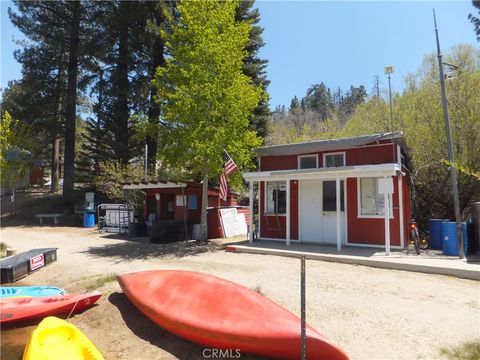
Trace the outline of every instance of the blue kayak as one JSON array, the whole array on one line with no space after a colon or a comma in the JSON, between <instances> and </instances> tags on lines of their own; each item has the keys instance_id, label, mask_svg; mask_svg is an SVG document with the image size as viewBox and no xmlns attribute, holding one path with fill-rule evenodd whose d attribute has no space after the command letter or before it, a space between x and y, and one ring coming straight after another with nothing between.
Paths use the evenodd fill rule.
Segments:
<instances>
[{"instance_id":1,"label":"blue kayak","mask_svg":"<svg viewBox=\"0 0 480 360\"><path fill-rule=\"evenodd\" d=\"M1 290L0 294L0 298L19 297L42 297L63 295L67 293L65 290L60 288L47 286L37 286L15 287L3 287L3 285L0 289Z\"/></svg>"}]
</instances>

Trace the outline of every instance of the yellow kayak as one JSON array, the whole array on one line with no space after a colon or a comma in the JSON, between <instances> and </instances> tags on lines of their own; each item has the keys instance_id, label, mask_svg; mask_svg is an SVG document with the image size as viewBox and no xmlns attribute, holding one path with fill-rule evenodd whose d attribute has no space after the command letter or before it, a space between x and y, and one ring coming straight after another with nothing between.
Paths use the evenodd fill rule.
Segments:
<instances>
[{"instance_id":1,"label":"yellow kayak","mask_svg":"<svg viewBox=\"0 0 480 360\"><path fill-rule=\"evenodd\" d=\"M56 317L46 317L33 332L25 348L23 356L23 360L52 360L56 359L83 360L104 360L104 358L89 339L75 326L63 320Z\"/></svg>"}]
</instances>

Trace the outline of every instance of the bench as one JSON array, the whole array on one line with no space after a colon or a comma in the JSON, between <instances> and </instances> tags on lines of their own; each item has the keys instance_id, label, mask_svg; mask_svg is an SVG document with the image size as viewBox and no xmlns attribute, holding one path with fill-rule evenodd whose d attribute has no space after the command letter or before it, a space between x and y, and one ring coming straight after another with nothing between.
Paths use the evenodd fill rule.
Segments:
<instances>
[{"instance_id":1,"label":"bench","mask_svg":"<svg viewBox=\"0 0 480 360\"><path fill-rule=\"evenodd\" d=\"M54 224L57 224L57 219L62 217L64 215L62 214L38 214L34 216L37 218L39 218L40 224L43 224L43 220L45 217L45 219L49 218L53 218L54 222Z\"/></svg>"}]
</instances>

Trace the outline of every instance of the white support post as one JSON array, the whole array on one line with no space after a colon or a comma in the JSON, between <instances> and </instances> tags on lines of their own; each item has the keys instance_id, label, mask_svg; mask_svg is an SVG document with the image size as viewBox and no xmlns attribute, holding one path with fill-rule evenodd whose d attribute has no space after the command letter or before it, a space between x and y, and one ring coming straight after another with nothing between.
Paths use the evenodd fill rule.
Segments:
<instances>
[{"instance_id":1,"label":"white support post","mask_svg":"<svg viewBox=\"0 0 480 360\"><path fill-rule=\"evenodd\" d=\"M388 193L384 193L385 219L385 246L386 256L390 255L390 222L389 220L390 216L389 211L390 213L389 195Z\"/></svg>"},{"instance_id":2,"label":"white support post","mask_svg":"<svg viewBox=\"0 0 480 360\"><path fill-rule=\"evenodd\" d=\"M262 186L262 182L260 181L258 181L258 224L258 229L256 229L257 235L257 240L261 238L261 222L263 215L262 211L261 202L262 192L261 194Z\"/></svg>"},{"instance_id":3,"label":"white support post","mask_svg":"<svg viewBox=\"0 0 480 360\"><path fill-rule=\"evenodd\" d=\"M286 183L286 245L289 246L290 244L290 217L291 219L290 212L290 195L291 197L290 190L290 180L287 180Z\"/></svg>"},{"instance_id":4,"label":"white support post","mask_svg":"<svg viewBox=\"0 0 480 360\"><path fill-rule=\"evenodd\" d=\"M250 217L249 236L249 243L253 243L253 235L254 217L254 209L253 205L254 197L253 198L254 190L253 192L254 182L250 180L249 185L249 205Z\"/></svg>"},{"instance_id":5,"label":"white support post","mask_svg":"<svg viewBox=\"0 0 480 360\"><path fill-rule=\"evenodd\" d=\"M404 211L403 200L403 191L402 180L402 176L398 176L398 196L399 206L398 208L399 212L399 216L400 236L400 244L403 249L405 243L404 234L404 216L403 209Z\"/></svg>"},{"instance_id":6,"label":"white support post","mask_svg":"<svg viewBox=\"0 0 480 360\"><path fill-rule=\"evenodd\" d=\"M337 251L340 252L341 250L341 229L340 224L341 208L340 181L338 177L336 180L336 229L337 247Z\"/></svg>"},{"instance_id":7,"label":"white support post","mask_svg":"<svg viewBox=\"0 0 480 360\"><path fill-rule=\"evenodd\" d=\"M390 241L391 243L390 234L390 193L393 197L393 181L392 177L386 177L378 180L379 189L379 193L384 194L384 204L385 226L385 251L387 256L390 255Z\"/></svg>"},{"instance_id":8,"label":"white support post","mask_svg":"<svg viewBox=\"0 0 480 360\"><path fill-rule=\"evenodd\" d=\"M399 212L400 234L400 243L402 248L403 248L405 244L404 232L405 226L404 219L404 215L403 192L403 185L402 187L403 180L403 176L400 172L400 174L398 177L398 192ZM401 149L399 145L397 145L397 154L398 164L400 167L400 171L402 170L401 155Z\"/></svg>"}]
</instances>

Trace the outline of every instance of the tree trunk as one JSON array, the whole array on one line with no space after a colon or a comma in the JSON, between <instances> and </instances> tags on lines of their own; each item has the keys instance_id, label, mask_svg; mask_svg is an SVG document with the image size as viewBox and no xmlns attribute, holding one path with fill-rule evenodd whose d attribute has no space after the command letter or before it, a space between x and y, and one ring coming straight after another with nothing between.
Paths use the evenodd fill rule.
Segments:
<instances>
[{"instance_id":1,"label":"tree trunk","mask_svg":"<svg viewBox=\"0 0 480 360\"><path fill-rule=\"evenodd\" d=\"M79 34L80 20L80 1L73 1L68 4L71 8L72 18L70 33L69 48L69 55L67 69L67 89L65 135L64 166L64 174L63 195L65 202L72 202L74 193L74 170L75 152L76 112L77 90L78 62L78 54L80 42Z\"/></svg>"},{"instance_id":2,"label":"tree trunk","mask_svg":"<svg viewBox=\"0 0 480 360\"><path fill-rule=\"evenodd\" d=\"M116 113L119 129L119 137L117 146L117 154L123 166L127 166L130 155L128 125L129 115L128 98L129 90L128 67L128 22L123 22L119 31L119 41L117 67L117 78L116 91L117 95L116 104ZM128 18L127 13L130 9L128 2L122 1L120 4L120 13L123 18Z\"/></svg>"},{"instance_id":3,"label":"tree trunk","mask_svg":"<svg viewBox=\"0 0 480 360\"><path fill-rule=\"evenodd\" d=\"M59 184L60 156L60 139L57 134L53 139L52 159L51 172L51 192L55 192L58 191Z\"/></svg>"},{"instance_id":4,"label":"tree trunk","mask_svg":"<svg viewBox=\"0 0 480 360\"><path fill-rule=\"evenodd\" d=\"M100 151L101 133L102 129L101 128L103 120L103 111L104 89L104 74L102 69L100 69L99 76L99 81L98 100L95 111L97 116L97 119L95 133L95 149L94 168L95 174L99 174L100 154L99 156Z\"/></svg>"},{"instance_id":5,"label":"tree trunk","mask_svg":"<svg viewBox=\"0 0 480 360\"><path fill-rule=\"evenodd\" d=\"M200 238L200 242L208 242L207 219L208 196L208 170L205 170L203 175L202 198L201 216L200 225L200 232L199 236Z\"/></svg>"},{"instance_id":6,"label":"tree trunk","mask_svg":"<svg viewBox=\"0 0 480 360\"><path fill-rule=\"evenodd\" d=\"M151 55L152 58L149 71L150 78L153 79L157 68L165 66L164 51L165 43L158 33L156 36L153 42L152 40ZM148 147L148 169L149 173L155 175L156 171L156 160L158 140L156 134L147 135L146 140ZM159 121L160 111L159 105L157 104L155 99L157 95L157 88L152 85L150 91L150 97L148 113L148 123L158 125ZM160 12L160 15L154 15L156 25L160 26L164 20L164 19Z\"/></svg>"}]
</instances>

